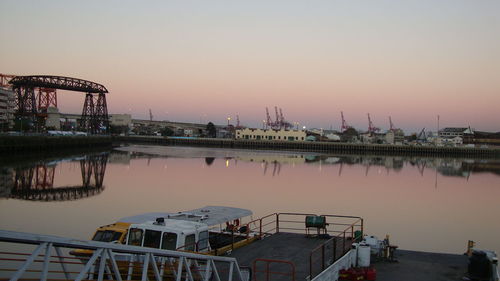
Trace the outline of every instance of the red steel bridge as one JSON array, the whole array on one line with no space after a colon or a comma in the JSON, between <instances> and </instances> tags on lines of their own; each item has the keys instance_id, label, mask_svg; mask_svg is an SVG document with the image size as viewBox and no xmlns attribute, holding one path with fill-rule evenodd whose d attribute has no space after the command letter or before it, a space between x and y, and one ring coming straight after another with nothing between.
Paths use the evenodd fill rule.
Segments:
<instances>
[{"instance_id":1,"label":"red steel bridge","mask_svg":"<svg viewBox=\"0 0 500 281\"><path fill-rule=\"evenodd\" d=\"M106 94L108 91L105 86L94 82L75 78L59 76L43 75L31 75L29 76L16 76L10 79L8 83L12 85L16 100L15 107L15 115L21 117L27 117L36 122L41 118L46 117L47 107L52 106L57 107L57 100L56 89L81 92L85 93L85 98L80 125L80 129L93 134L107 133L109 130L109 120L106 99Z\"/></svg>"}]
</instances>

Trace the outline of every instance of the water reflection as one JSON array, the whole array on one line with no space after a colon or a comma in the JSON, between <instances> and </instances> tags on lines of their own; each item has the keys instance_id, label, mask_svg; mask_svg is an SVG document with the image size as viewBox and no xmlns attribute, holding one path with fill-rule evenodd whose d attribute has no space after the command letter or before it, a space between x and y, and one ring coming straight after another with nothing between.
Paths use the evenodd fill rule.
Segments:
<instances>
[{"instance_id":1,"label":"water reflection","mask_svg":"<svg viewBox=\"0 0 500 281\"><path fill-rule=\"evenodd\" d=\"M263 156L251 157L247 156L243 157L236 156L234 159L247 162L261 162L265 175L269 165L273 167L273 176L278 175L282 165L313 164L318 165L320 170L325 165L339 165L339 175L342 175L343 165L359 165L365 167L365 177L369 174L371 167L383 167L388 174L390 171L399 172L406 166L417 168L422 177L426 169L433 169L443 176L447 176L468 178L473 173L492 173L500 176L500 160L494 160L461 159L449 158L434 158L396 157L388 156L384 157L378 156L359 156L349 155L345 156L315 155L281 155L279 156Z\"/></svg>"},{"instance_id":2,"label":"water reflection","mask_svg":"<svg viewBox=\"0 0 500 281\"><path fill-rule=\"evenodd\" d=\"M0 196L19 200L0 200L0 228L84 239L98 226L110 223L121 217L155 211L171 211L191 209L207 205L226 205L252 209L256 217L279 211L293 211L358 215L366 218L367 233L382 237L389 233L402 249L461 253L468 239L480 241L482 248L500 249L498 245L499 225L491 222L498 221L500 190L500 159L471 159L353 155L331 155L318 153L182 147L129 146L99 157L91 154L61 162L41 161L32 164L10 165L11 159L0 160ZM86 200L59 202L22 201L27 200L54 200L40 193L49 194L49 190L60 190L58 200L82 199L94 186L101 191L106 185L106 192L101 192ZM65 195L64 188L76 187L83 196ZM1 165L8 162L7 167Z\"/></svg>"},{"instance_id":3,"label":"water reflection","mask_svg":"<svg viewBox=\"0 0 500 281\"><path fill-rule=\"evenodd\" d=\"M0 168L0 197L12 198L16 199L34 201L63 201L76 200L97 195L103 191L104 187L103 182L109 153L102 153L98 154L93 154L67 159L62 159L55 161L41 161L29 166L4 167ZM63 161L76 161L79 163L81 175L81 185L74 185L54 186L55 172L57 165Z\"/></svg>"},{"instance_id":4,"label":"water reflection","mask_svg":"<svg viewBox=\"0 0 500 281\"><path fill-rule=\"evenodd\" d=\"M364 166L364 176L369 175L372 168L383 168L387 174L394 172L398 173L405 168L416 168L422 177L429 169L444 176L459 177L468 179L472 173L491 173L500 176L500 159L494 159L446 158L423 157L381 156L359 155L331 155L315 153L238 150L211 149L183 147L130 146L121 149L121 157L132 159L147 158L149 164L152 158L203 158L206 166L211 166L217 158L222 159L227 167L238 164L238 161L260 163L264 175L278 176L285 167L294 167L298 165L318 165L318 169L322 170L324 166L338 166L338 174L340 177L345 166Z\"/></svg>"},{"instance_id":5,"label":"water reflection","mask_svg":"<svg viewBox=\"0 0 500 281\"><path fill-rule=\"evenodd\" d=\"M207 166L208 166L212 165L215 159L214 157L205 157L205 162Z\"/></svg>"},{"instance_id":6,"label":"water reflection","mask_svg":"<svg viewBox=\"0 0 500 281\"><path fill-rule=\"evenodd\" d=\"M79 157L54 161L41 161L28 166L0 167L0 197L36 201L61 201L76 200L97 195L104 189L103 182L107 163L130 165L131 159L147 159L147 167L154 158L180 158L181 155L187 158L202 158L206 167L211 166L215 163L217 158L221 159L226 167L238 165L238 161L246 163L259 163L264 176L279 176L282 170L292 168L299 165L316 165L320 171L327 166L338 166L338 176L342 176L344 166L363 166L364 176L369 176L373 167L379 173L385 170L386 175L392 172L399 173L402 169L415 168L423 178L425 173L435 173L436 180L435 184L437 187L437 174L468 179L474 173L491 173L495 175L500 175L500 160L494 159L487 160L473 159L439 158L398 157L390 156L385 157L377 156L355 155L327 155L323 154L278 152L234 151L183 148L182 152L176 151L180 148L169 148L163 153L146 153L132 148L128 151L114 151L110 153L89 154ZM81 176L81 185L72 185L54 186L55 171L58 164L63 161L70 161L78 163Z\"/></svg>"}]
</instances>

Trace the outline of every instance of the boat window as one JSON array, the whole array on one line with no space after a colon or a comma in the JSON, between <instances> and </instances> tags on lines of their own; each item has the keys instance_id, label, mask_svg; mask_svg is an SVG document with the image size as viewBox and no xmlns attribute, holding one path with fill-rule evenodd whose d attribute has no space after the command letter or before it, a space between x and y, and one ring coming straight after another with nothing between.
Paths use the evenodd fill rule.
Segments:
<instances>
[{"instance_id":1,"label":"boat window","mask_svg":"<svg viewBox=\"0 0 500 281\"><path fill-rule=\"evenodd\" d=\"M122 234L121 232L111 231L113 230L106 230L104 231L100 230L102 231L97 231L92 239L93 241L110 242L119 240Z\"/></svg>"},{"instance_id":2,"label":"boat window","mask_svg":"<svg viewBox=\"0 0 500 281\"><path fill-rule=\"evenodd\" d=\"M128 245L141 246L142 246L143 230L141 229L135 228L134 228L130 229L130 230L128 242Z\"/></svg>"},{"instance_id":3,"label":"boat window","mask_svg":"<svg viewBox=\"0 0 500 281\"><path fill-rule=\"evenodd\" d=\"M185 250L188 251L194 251L195 249L195 234L189 234L191 235L187 235L185 239Z\"/></svg>"},{"instance_id":4,"label":"boat window","mask_svg":"<svg viewBox=\"0 0 500 281\"><path fill-rule=\"evenodd\" d=\"M199 233L198 251L206 250L208 248L209 236L208 231L204 231Z\"/></svg>"},{"instance_id":5,"label":"boat window","mask_svg":"<svg viewBox=\"0 0 500 281\"><path fill-rule=\"evenodd\" d=\"M160 247L161 233L160 231L148 230L146 230L144 238L144 242L143 246L146 247L154 248L158 248Z\"/></svg>"},{"instance_id":6,"label":"boat window","mask_svg":"<svg viewBox=\"0 0 500 281\"><path fill-rule=\"evenodd\" d=\"M163 237L161 249L171 250L176 250L177 240L177 234L175 233L165 232L164 234L163 232Z\"/></svg>"}]
</instances>

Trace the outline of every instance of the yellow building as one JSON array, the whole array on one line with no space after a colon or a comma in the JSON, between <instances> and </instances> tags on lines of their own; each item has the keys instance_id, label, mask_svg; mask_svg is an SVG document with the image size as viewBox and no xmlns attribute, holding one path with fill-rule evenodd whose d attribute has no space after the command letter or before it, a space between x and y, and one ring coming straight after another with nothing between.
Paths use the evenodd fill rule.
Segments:
<instances>
[{"instance_id":1,"label":"yellow building","mask_svg":"<svg viewBox=\"0 0 500 281\"><path fill-rule=\"evenodd\" d=\"M247 128L243 129L237 129L235 135L236 139L257 140L271 140L292 141L305 141L306 135L305 131L301 130L276 130L270 129L266 130L260 129L252 129Z\"/></svg>"}]
</instances>

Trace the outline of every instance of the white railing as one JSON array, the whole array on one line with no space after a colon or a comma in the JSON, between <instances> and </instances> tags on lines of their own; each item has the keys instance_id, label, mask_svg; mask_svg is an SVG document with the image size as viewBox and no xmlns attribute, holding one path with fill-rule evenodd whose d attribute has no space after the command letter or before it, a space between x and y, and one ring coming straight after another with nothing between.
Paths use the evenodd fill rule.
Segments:
<instances>
[{"instance_id":1,"label":"white railing","mask_svg":"<svg viewBox=\"0 0 500 281\"><path fill-rule=\"evenodd\" d=\"M42 280L54 279L67 280L162 280L191 281L203 280L226 281L246 281L235 258L222 257L183 252L140 247L93 241L87 241L44 235L0 230L0 279L8 279L12 281L27 279ZM68 253L76 249L87 250L85 255L74 256Z\"/></svg>"},{"instance_id":2,"label":"white railing","mask_svg":"<svg viewBox=\"0 0 500 281\"><path fill-rule=\"evenodd\" d=\"M356 265L357 251L356 249L352 249L349 251L339 259L337 260L323 271L312 279L312 281L335 281L339 279L339 273L341 269L346 269Z\"/></svg>"}]
</instances>

